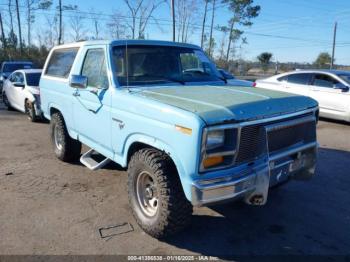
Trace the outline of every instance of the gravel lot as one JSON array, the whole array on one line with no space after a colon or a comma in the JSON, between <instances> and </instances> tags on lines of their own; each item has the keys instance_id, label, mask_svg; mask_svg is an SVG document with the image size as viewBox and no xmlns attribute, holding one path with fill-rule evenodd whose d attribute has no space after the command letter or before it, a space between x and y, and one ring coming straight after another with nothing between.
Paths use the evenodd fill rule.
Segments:
<instances>
[{"instance_id":1,"label":"gravel lot","mask_svg":"<svg viewBox=\"0 0 350 262\"><path fill-rule=\"evenodd\" d=\"M0 103L0 254L137 254L148 255L167 254L180 255L191 254L214 255L220 257L229 256L271 254L275 255L302 254L341 255L350 254L350 138L350 125L342 123L321 121L318 127L318 134L320 146L317 175L311 182L292 182L271 192L267 205L263 207L252 207L237 202L215 207L195 209L192 226L185 232L165 241L154 240L140 230L132 217L128 205L126 189L126 172L116 165L111 165L104 169L93 172L84 167L80 163L70 164L60 162L54 157L49 139L47 123L30 123L25 115L17 112L7 112ZM99 235L99 228L129 222L135 228L132 232L103 239Z\"/></svg>"}]
</instances>

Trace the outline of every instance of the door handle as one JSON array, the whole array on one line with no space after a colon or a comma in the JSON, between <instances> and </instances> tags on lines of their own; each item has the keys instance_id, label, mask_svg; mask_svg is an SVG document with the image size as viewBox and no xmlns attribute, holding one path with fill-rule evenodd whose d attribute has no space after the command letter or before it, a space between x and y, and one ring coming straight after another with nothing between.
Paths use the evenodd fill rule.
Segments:
<instances>
[{"instance_id":1,"label":"door handle","mask_svg":"<svg viewBox=\"0 0 350 262\"><path fill-rule=\"evenodd\" d=\"M76 90L73 94L73 96L78 97L80 96L80 93L77 91Z\"/></svg>"}]
</instances>

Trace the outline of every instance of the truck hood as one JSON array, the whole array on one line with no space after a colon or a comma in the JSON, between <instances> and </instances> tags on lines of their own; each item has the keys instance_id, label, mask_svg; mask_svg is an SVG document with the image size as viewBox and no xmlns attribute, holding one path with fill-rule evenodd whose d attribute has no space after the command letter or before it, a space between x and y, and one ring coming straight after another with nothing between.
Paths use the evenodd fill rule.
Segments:
<instances>
[{"instance_id":1,"label":"truck hood","mask_svg":"<svg viewBox=\"0 0 350 262\"><path fill-rule=\"evenodd\" d=\"M318 105L316 101L308 97L285 93L262 89L242 87L214 86L163 86L161 87L150 87L139 89L138 95L192 112L200 116L208 125L221 123L231 121L237 122L260 119L304 110Z\"/></svg>"}]
</instances>

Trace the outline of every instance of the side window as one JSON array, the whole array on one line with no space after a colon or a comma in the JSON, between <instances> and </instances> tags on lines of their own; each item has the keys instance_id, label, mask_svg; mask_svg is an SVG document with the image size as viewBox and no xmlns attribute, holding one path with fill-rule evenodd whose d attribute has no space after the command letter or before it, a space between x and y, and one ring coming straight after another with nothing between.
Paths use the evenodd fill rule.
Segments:
<instances>
[{"instance_id":1,"label":"side window","mask_svg":"<svg viewBox=\"0 0 350 262\"><path fill-rule=\"evenodd\" d=\"M24 75L21 73L16 74L18 75L18 78L16 82L20 83L24 83Z\"/></svg>"},{"instance_id":2,"label":"side window","mask_svg":"<svg viewBox=\"0 0 350 262\"><path fill-rule=\"evenodd\" d=\"M322 74L315 74L314 81L313 85L321 87L333 88L334 86L340 82L328 75Z\"/></svg>"},{"instance_id":3,"label":"side window","mask_svg":"<svg viewBox=\"0 0 350 262\"><path fill-rule=\"evenodd\" d=\"M16 74L18 73L14 73L10 75L9 80L9 81L13 83L13 82L17 82L15 81L16 77Z\"/></svg>"},{"instance_id":4,"label":"side window","mask_svg":"<svg viewBox=\"0 0 350 262\"><path fill-rule=\"evenodd\" d=\"M108 86L108 80L106 67L106 63L104 49L91 49L87 51L83 65L81 74L87 77L88 79L88 86L92 87L101 88L107 88Z\"/></svg>"},{"instance_id":5,"label":"side window","mask_svg":"<svg viewBox=\"0 0 350 262\"><path fill-rule=\"evenodd\" d=\"M301 74L294 74L288 75L288 83L304 85L309 85L311 77L311 74L303 73L299 73Z\"/></svg>"},{"instance_id":6,"label":"side window","mask_svg":"<svg viewBox=\"0 0 350 262\"><path fill-rule=\"evenodd\" d=\"M78 51L78 48L71 48L67 49L61 49L55 50L52 54L46 70L45 75L63 78L67 78L69 75L72 66Z\"/></svg>"},{"instance_id":7,"label":"side window","mask_svg":"<svg viewBox=\"0 0 350 262\"><path fill-rule=\"evenodd\" d=\"M282 81L287 81L288 77L289 76L282 76L284 77L280 77L276 79L281 82Z\"/></svg>"},{"instance_id":8,"label":"side window","mask_svg":"<svg viewBox=\"0 0 350 262\"><path fill-rule=\"evenodd\" d=\"M189 70L194 69L203 70L202 64L201 62L195 54L189 53L181 53L180 56L182 66L183 70Z\"/></svg>"},{"instance_id":9,"label":"side window","mask_svg":"<svg viewBox=\"0 0 350 262\"><path fill-rule=\"evenodd\" d=\"M13 73L10 77L9 80L11 81L9 82L16 83L24 83L24 78L22 73L16 72L17 73Z\"/></svg>"}]
</instances>

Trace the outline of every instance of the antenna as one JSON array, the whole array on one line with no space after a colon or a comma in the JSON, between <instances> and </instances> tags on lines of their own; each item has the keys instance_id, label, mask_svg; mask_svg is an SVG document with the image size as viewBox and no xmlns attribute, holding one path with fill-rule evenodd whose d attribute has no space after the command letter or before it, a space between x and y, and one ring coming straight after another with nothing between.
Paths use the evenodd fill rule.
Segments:
<instances>
[{"instance_id":1,"label":"antenna","mask_svg":"<svg viewBox=\"0 0 350 262\"><path fill-rule=\"evenodd\" d=\"M127 78L126 80L127 84L127 88L130 93L129 86L129 75L128 68L129 70L128 66L129 68L128 57L128 43L126 39L126 78Z\"/></svg>"}]
</instances>

